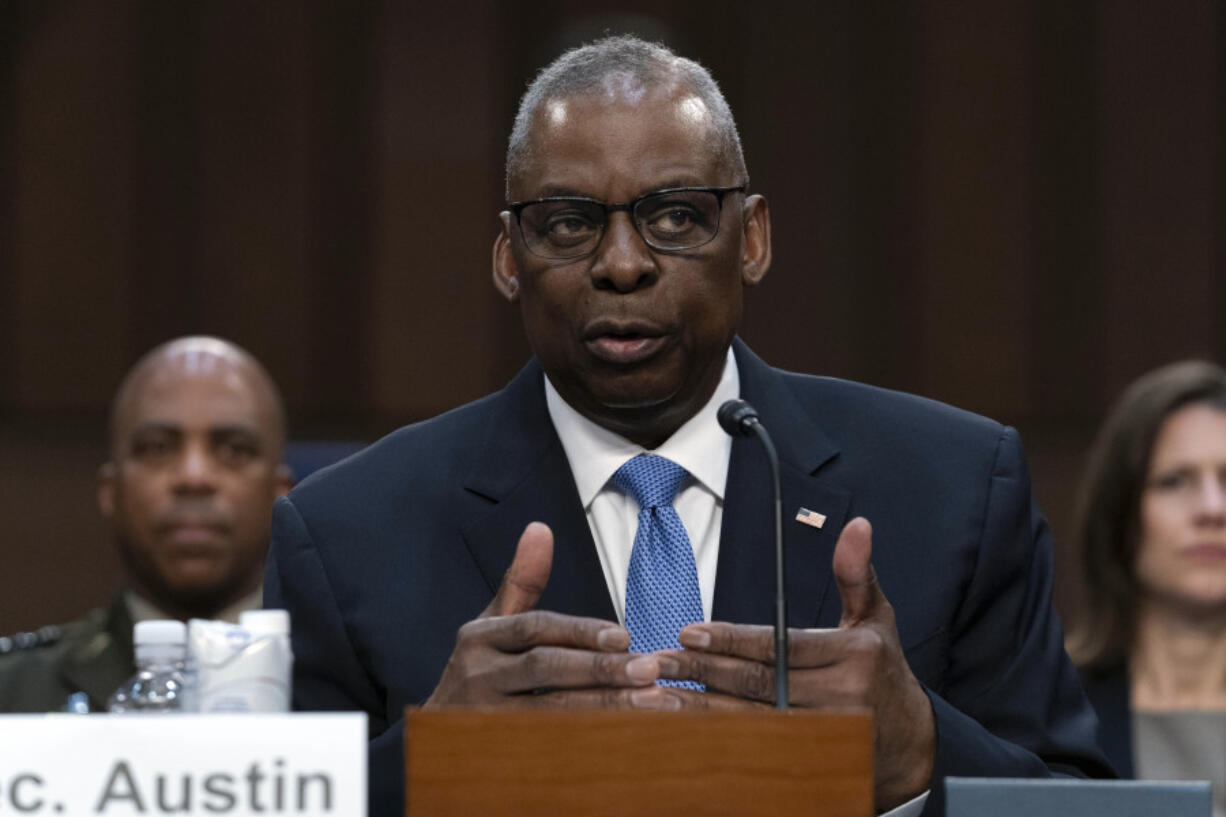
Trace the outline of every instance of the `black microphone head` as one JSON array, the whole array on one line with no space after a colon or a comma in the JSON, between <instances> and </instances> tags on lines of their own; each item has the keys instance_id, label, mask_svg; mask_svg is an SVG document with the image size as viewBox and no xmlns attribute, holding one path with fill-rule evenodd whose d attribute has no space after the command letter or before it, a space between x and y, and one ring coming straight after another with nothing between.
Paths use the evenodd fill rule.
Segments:
<instances>
[{"instance_id":1,"label":"black microphone head","mask_svg":"<svg viewBox=\"0 0 1226 817\"><path fill-rule=\"evenodd\" d=\"M751 434L751 426L759 422L758 412L745 400L733 399L723 403L718 410L717 415L721 427L731 436L747 436Z\"/></svg>"}]
</instances>

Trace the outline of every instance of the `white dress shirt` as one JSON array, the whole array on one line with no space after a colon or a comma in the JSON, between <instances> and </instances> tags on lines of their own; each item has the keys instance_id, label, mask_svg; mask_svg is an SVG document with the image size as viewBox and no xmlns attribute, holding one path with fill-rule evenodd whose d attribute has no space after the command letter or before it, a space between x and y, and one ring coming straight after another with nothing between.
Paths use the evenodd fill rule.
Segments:
<instances>
[{"instance_id":1,"label":"white dress shirt","mask_svg":"<svg viewBox=\"0 0 1226 817\"><path fill-rule=\"evenodd\" d=\"M730 347L721 379L709 401L662 445L650 451L590 421L565 402L546 376L544 380L548 412L564 448L586 515L618 621L625 624L625 595L629 562L635 536L639 509L636 500L611 482L611 477L624 463L643 452L662 456L685 468L689 475L683 480L673 504L693 546L705 621L711 618L725 490L733 440L718 424L717 413L723 402L740 397L739 371ZM914 817L920 813L927 799L927 791L882 817Z\"/></svg>"}]
</instances>

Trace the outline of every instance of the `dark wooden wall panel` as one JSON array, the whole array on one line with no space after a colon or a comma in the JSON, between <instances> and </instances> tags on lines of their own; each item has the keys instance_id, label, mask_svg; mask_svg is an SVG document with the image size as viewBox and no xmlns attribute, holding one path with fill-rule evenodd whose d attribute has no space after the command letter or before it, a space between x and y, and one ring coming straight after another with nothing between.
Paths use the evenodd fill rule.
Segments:
<instances>
[{"instance_id":1,"label":"dark wooden wall panel","mask_svg":"<svg viewBox=\"0 0 1226 817\"><path fill-rule=\"evenodd\" d=\"M730 101L738 118L751 179L751 192L763 192L774 206L783 195L792 206L772 208L774 259L772 269L761 286L747 293L742 333L761 354L789 368L849 376L854 349L841 341L859 331L857 281L863 279L854 245L856 220L850 210L864 182L856 151L855 125L846 114L860 94L857 83L864 79L853 56L868 46L854 9L841 5L816 3L793 9L780 31L764 16L747 12L737 25L749 41L775 36L777 48L755 59L747 54L739 73L739 99ZM798 72L789 69L791 55L815 41L813 70ZM788 326L791 343L784 343L777 326Z\"/></svg>"},{"instance_id":2,"label":"dark wooden wall panel","mask_svg":"<svg viewBox=\"0 0 1226 817\"><path fill-rule=\"evenodd\" d=\"M1213 98L1215 107L1213 151L1215 188L1214 201L1214 223L1215 247L1214 268L1217 273L1214 278L1216 284L1214 297L1208 306L1216 316L1226 315L1226 5L1219 3L1213 5L1213 47L1214 55ZM1214 357L1220 360L1226 359L1226 320L1219 319L1216 323Z\"/></svg>"},{"instance_id":3,"label":"dark wooden wall panel","mask_svg":"<svg viewBox=\"0 0 1226 817\"><path fill-rule=\"evenodd\" d=\"M1036 61L1032 103L1035 165L1031 220L1034 225L1034 264L1029 273L1032 288L1030 345L1031 365L1027 378L1032 390L1031 406L1045 417L1065 418L1091 415L1103 400L1102 345L1102 249L1101 222L1102 196L1099 14L1093 4L1046 0L1033 5Z\"/></svg>"},{"instance_id":4,"label":"dark wooden wall panel","mask_svg":"<svg viewBox=\"0 0 1226 817\"><path fill-rule=\"evenodd\" d=\"M378 45L382 69L377 108L379 173L372 325L367 327L373 350L372 406L380 413L404 419L425 417L482 395L504 379L499 348L509 342L512 307L495 296L491 281L491 247L499 225L497 214L502 199L495 103L500 66L495 63L498 19L492 3L458 4L442 15L424 5L386 3L382 9ZM459 49L465 58L453 59Z\"/></svg>"},{"instance_id":5,"label":"dark wooden wall panel","mask_svg":"<svg viewBox=\"0 0 1226 817\"><path fill-rule=\"evenodd\" d=\"M291 406L304 407L314 403L309 376L314 328L310 319L311 297L325 259L318 250L315 198L319 185L317 154L325 129L319 125L333 113L318 105L317 52L309 6L296 3L205 3L197 58L202 63L199 107L201 168L198 226L199 233L198 330L225 336L251 348L275 372ZM339 363L334 357L323 365Z\"/></svg>"},{"instance_id":6,"label":"dark wooden wall panel","mask_svg":"<svg viewBox=\"0 0 1226 817\"><path fill-rule=\"evenodd\" d=\"M923 194L923 107L925 103L925 66L927 45L922 35L926 10L919 4L868 3L853 8L850 30L856 42L850 54L853 82L846 112L831 108L827 116L830 123L848 116L853 174L849 200L852 242L852 299L848 307L856 316L849 335L833 339L836 349L851 362L847 377L906 391L921 391L924 385L924 316L916 307L923 294L918 272L923 238L916 203Z\"/></svg>"},{"instance_id":7,"label":"dark wooden wall panel","mask_svg":"<svg viewBox=\"0 0 1226 817\"><path fill-rule=\"evenodd\" d=\"M379 213L376 176L381 172L377 151L375 114L384 52L373 46L382 28L378 5L369 2L323 4L311 23L310 42L314 57L310 76L316 87L306 128L319 131L309 160L318 182L308 193L311 209L309 246L314 262L300 289L307 318L301 336L290 335L282 339L283 354L304 369L304 388L298 414L353 414L355 405L370 405L372 398L374 334L354 331L354 316L368 316L372 310L375 223Z\"/></svg>"},{"instance_id":8,"label":"dark wooden wall panel","mask_svg":"<svg viewBox=\"0 0 1226 817\"><path fill-rule=\"evenodd\" d=\"M738 114L755 188L771 200L775 250L773 270L761 287L748 295L743 334L763 355L782 366L849 377L897 388L920 389L917 298L915 195L919 181L918 148L921 45L915 36L921 14L913 7L871 3L816 4L774 16L746 13L741 30L742 72L722 81Z\"/></svg>"},{"instance_id":9,"label":"dark wooden wall panel","mask_svg":"<svg viewBox=\"0 0 1226 817\"><path fill-rule=\"evenodd\" d=\"M30 9L31 35L19 44L20 63L17 70L16 203L13 287L15 343L2 352L12 358L17 409L33 412L88 409L105 405L125 364L129 321L131 253L131 75L125 55L131 47L132 9L131 3L55 3L44 9Z\"/></svg>"},{"instance_id":10,"label":"dark wooden wall panel","mask_svg":"<svg viewBox=\"0 0 1226 817\"><path fill-rule=\"evenodd\" d=\"M1212 308L1215 280L1223 274L1213 246L1216 232L1214 154L1224 135L1215 129L1214 48L1213 4L1191 2L1175 4L1177 15L1169 7L1138 3L1102 4L1103 282L1106 391L1114 395L1141 372L1178 356L1211 356L1222 315Z\"/></svg>"},{"instance_id":11,"label":"dark wooden wall panel","mask_svg":"<svg viewBox=\"0 0 1226 817\"><path fill-rule=\"evenodd\" d=\"M0 507L3 511L4 532L2 544L6 569L0 583L0 631L34 627L78 618L88 608L105 605L119 585L120 570L112 545L99 524L95 489L97 468L105 455L100 429L55 423L0 429Z\"/></svg>"},{"instance_id":12,"label":"dark wooden wall panel","mask_svg":"<svg viewBox=\"0 0 1226 817\"><path fill-rule=\"evenodd\" d=\"M130 157L131 208L130 317L125 357L130 360L149 348L183 331L183 326L202 326L203 291L210 285L201 260L201 200L203 191L200 93L203 68L201 8L194 4L141 0L133 11L131 49L116 55L127 62L131 79L131 98L128 119L133 130Z\"/></svg>"},{"instance_id":13,"label":"dark wooden wall panel","mask_svg":"<svg viewBox=\"0 0 1226 817\"><path fill-rule=\"evenodd\" d=\"M1034 43L1028 3L1019 2L933 4L924 20L926 45L920 193L915 202L922 241L916 270L921 295L911 306L921 317L923 393L997 418L1025 416L1030 413L1030 272L1034 263L1032 204L1034 189L1032 86L1034 79Z\"/></svg>"},{"instance_id":14,"label":"dark wooden wall panel","mask_svg":"<svg viewBox=\"0 0 1226 817\"><path fill-rule=\"evenodd\" d=\"M1213 5L1213 47L1215 59L1212 96L1215 106L1213 150L1215 187L1214 202L1214 218L1215 252L1214 263L1216 288L1209 308L1217 316L1226 315L1226 4L1218 3ZM1226 320L1219 318L1216 322L1214 357L1219 360L1226 360Z\"/></svg>"},{"instance_id":15,"label":"dark wooden wall panel","mask_svg":"<svg viewBox=\"0 0 1226 817\"><path fill-rule=\"evenodd\" d=\"M16 139L18 127L17 81L22 8L18 3L0 4L0 348L14 348L16 341L16 286L15 273L17 254L16 247L17 171ZM11 355L0 355L0 414L15 406L15 365Z\"/></svg>"}]
</instances>

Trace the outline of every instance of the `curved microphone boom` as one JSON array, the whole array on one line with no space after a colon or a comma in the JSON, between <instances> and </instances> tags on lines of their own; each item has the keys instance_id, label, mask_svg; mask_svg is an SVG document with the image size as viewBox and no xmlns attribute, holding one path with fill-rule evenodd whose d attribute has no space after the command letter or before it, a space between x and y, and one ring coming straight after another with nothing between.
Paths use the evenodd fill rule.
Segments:
<instances>
[{"instance_id":1,"label":"curved microphone boom","mask_svg":"<svg viewBox=\"0 0 1226 817\"><path fill-rule=\"evenodd\" d=\"M755 409L744 400L734 399L725 402L720 406L717 415L721 427L731 436L756 436L766 453L771 467L774 489L775 533L775 565L776 595L775 599L776 709L788 709L788 689L787 666L788 644L786 610L784 552L782 542L782 509L780 472L776 450Z\"/></svg>"}]
</instances>

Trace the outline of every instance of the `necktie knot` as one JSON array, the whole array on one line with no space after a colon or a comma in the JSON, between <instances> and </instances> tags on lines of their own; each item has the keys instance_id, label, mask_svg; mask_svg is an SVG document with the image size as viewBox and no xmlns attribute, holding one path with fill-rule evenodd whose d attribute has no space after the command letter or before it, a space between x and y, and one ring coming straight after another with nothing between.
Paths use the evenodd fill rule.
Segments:
<instances>
[{"instance_id":1,"label":"necktie knot","mask_svg":"<svg viewBox=\"0 0 1226 817\"><path fill-rule=\"evenodd\" d=\"M640 454L626 462L613 476L614 484L634 497L641 509L671 506L681 482L687 473L683 467L661 456L648 454Z\"/></svg>"}]
</instances>

